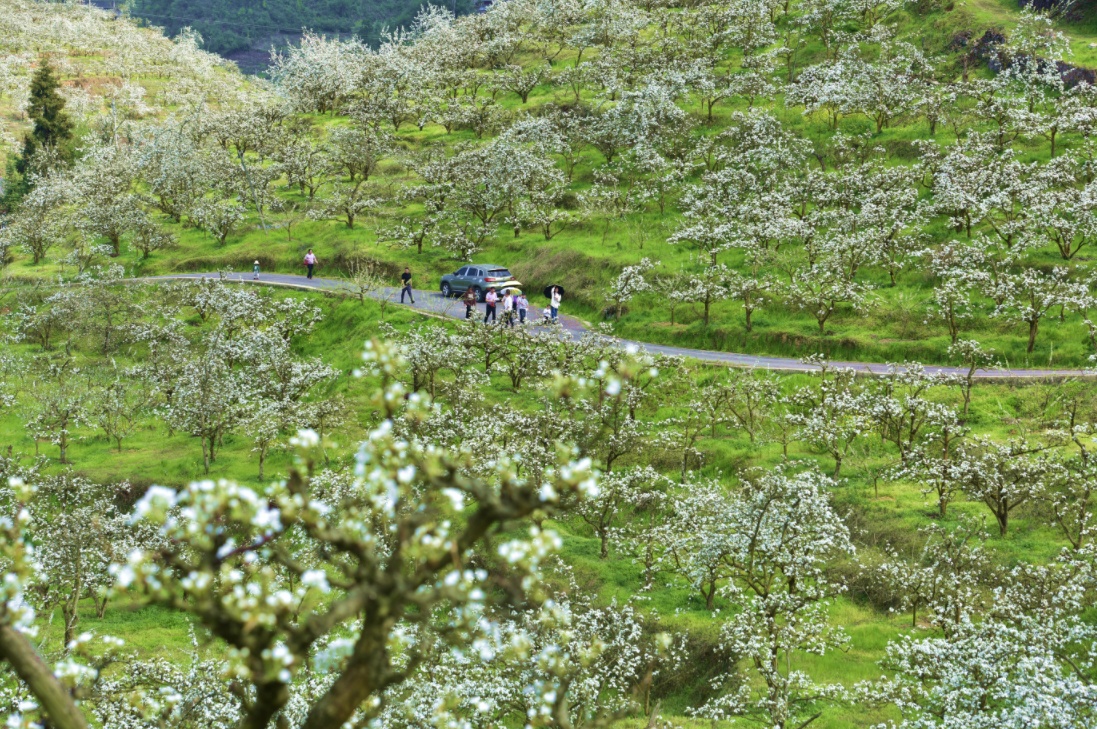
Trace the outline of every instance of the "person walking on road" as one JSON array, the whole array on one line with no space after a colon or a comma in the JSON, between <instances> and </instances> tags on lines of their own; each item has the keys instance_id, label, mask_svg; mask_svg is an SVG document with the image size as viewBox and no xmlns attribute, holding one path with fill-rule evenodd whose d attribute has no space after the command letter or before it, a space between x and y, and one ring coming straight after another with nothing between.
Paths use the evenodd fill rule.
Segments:
<instances>
[{"instance_id":1,"label":"person walking on road","mask_svg":"<svg viewBox=\"0 0 1097 729\"><path fill-rule=\"evenodd\" d=\"M554 286L551 293L551 318L554 322L558 320L558 316L562 295L559 286Z\"/></svg>"},{"instance_id":2,"label":"person walking on road","mask_svg":"<svg viewBox=\"0 0 1097 729\"><path fill-rule=\"evenodd\" d=\"M401 277L403 284L400 296L400 303L403 304L405 295L406 294L410 300L411 304L415 304L413 296L411 284L412 278L409 267L406 267Z\"/></svg>"},{"instance_id":3,"label":"person walking on road","mask_svg":"<svg viewBox=\"0 0 1097 729\"><path fill-rule=\"evenodd\" d=\"M310 247L307 252L304 258L304 262L307 268L307 278L311 280L313 277L314 269L319 260Z\"/></svg>"},{"instance_id":4,"label":"person walking on road","mask_svg":"<svg viewBox=\"0 0 1097 729\"><path fill-rule=\"evenodd\" d=\"M516 300L516 305L520 324L524 324L526 322L527 312L529 305L528 300L524 293L519 293Z\"/></svg>"},{"instance_id":5,"label":"person walking on road","mask_svg":"<svg viewBox=\"0 0 1097 729\"><path fill-rule=\"evenodd\" d=\"M471 320L477 304L478 302L475 291L471 288L466 290L463 298L463 302L466 308L466 320Z\"/></svg>"},{"instance_id":6,"label":"person walking on road","mask_svg":"<svg viewBox=\"0 0 1097 729\"><path fill-rule=\"evenodd\" d=\"M504 318L504 323L509 327L513 328L515 325L515 303L516 297L512 291L509 291L504 294L503 304Z\"/></svg>"},{"instance_id":7,"label":"person walking on road","mask_svg":"<svg viewBox=\"0 0 1097 729\"><path fill-rule=\"evenodd\" d=\"M490 317L492 323L496 323L496 306L498 299L494 287L491 287L485 295L484 300L486 305L486 309L483 321L486 325Z\"/></svg>"},{"instance_id":8,"label":"person walking on road","mask_svg":"<svg viewBox=\"0 0 1097 729\"><path fill-rule=\"evenodd\" d=\"M257 260L255 260L253 266L253 280L259 281L260 267L260 262Z\"/></svg>"}]
</instances>

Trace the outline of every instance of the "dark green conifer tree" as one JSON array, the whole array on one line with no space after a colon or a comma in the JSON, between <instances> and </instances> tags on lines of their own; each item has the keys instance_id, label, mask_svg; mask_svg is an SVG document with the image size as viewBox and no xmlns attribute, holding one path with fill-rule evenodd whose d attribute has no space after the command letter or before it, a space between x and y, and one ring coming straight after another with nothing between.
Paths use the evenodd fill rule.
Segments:
<instances>
[{"instance_id":1,"label":"dark green conifer tree","mask_svg":"<svg viewBox=\"0 0 1097 729\"><path fill-rule=\"evenodd\" d=\"M53 147L64 160L71 155L70 145L73 129L72 121L64 110L65 102L58 92L60 85L52 67L47 60L43 59L35 73L31 81L28 115L35 125L25 139L23 153L20 160L19 172L25 175L29 164L35 153L43 147Z\"/></svg>"},{"instance_id":2,"label":"dark green conifer tree","mask_svg":"<svg viewBox=\"0 0 1097 729\"><path fill-rule=\"evenodd\" d=\"M32 167L35 156L44 148L53 148L59 160L68 161L72 155L71 143L73 135L73 123L64 109L65 101L58 92L60 82L48 60L42 58L31 82L28 109L27 113L33 124L31 131L25 136L22 154L9 163L2 207L10 210L26 193L29 188L27 176Z\"/></svg>"}]
</instances>

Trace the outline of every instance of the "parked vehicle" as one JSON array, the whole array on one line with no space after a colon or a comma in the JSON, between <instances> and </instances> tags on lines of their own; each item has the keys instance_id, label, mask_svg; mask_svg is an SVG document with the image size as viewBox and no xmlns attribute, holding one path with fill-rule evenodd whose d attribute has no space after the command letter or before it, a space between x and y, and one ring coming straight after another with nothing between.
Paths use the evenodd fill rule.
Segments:
<instances>
[{"instance_id":1,"label":"parked vehicle","mask_svg":"<svg viewBox=\"0 0 1097 729\"><path fill-rule=\"evenodd\" d=\"M445 297L463 294L467 290L471 289L475 292L477 300L482 302L485 294L489 287L493 287L498 291L512 287L518 288L522 286L505 267L489 264L471 264L461 268L454 273L445 275L441 278L440 289L441 294Z\"/></svg>"}]
</instances>

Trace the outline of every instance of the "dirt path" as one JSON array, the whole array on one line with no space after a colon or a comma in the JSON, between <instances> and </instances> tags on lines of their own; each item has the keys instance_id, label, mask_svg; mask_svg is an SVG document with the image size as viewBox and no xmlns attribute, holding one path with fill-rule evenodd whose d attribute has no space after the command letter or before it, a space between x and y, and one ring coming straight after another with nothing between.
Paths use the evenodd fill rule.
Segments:
<instances>
[{"instance_id":1,"label":"dirt path","mask_svg":"<svg viewBox=\"0 0 1097 729\"><path fill-rule=\"evenodd\" d=\"M621 339L621 346L636 345L654 353L687 357L707 362L721 363L731 366L793 372L809 372L819 369L791 358L712 351L639 342ZM310 290L349 292L349 284L341 279L309 278L301 275L263 273L258 283ZM414 289L415 303L405 302L406 306L426 313L454 318L465 318L464 304L457 298L443 298L438 292ZM1041 369L1002 369L998 370L979 370L974 376L980 379L1062 379L1092 375L1083 370ZM831 365L874 375L886 374L889 370L886 364L836 361ZM562 327L577 340L586 330L586 325L573 317L561 315ZM182 273L170 275L149 277L140 280L193 279L216 278L217 273ZM926 365L926 372L954 375L966 375L967 369L954 367ZM374 298L386 298L399 304L399 287L389 287L374 293ZM251 274L226 274L225 280L253 283ZM535 320L540 318L542 307L532 307L529 314ZM479 303L477 316L482 318L485 306Z\"/></svg>"}]
</instances>

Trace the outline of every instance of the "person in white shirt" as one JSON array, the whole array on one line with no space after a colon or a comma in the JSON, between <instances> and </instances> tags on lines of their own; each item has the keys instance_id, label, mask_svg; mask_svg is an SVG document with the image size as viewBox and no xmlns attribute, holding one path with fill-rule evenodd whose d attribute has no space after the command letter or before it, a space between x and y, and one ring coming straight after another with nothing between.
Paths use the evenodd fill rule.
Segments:
<instances>
[{"instance_id":1,"label":"person in white shirt","mask_svg":"<svg viewBox=\"0 0 1097 729\"><path fill-rule=\"evenodd\" d=\"M515 324L514 320L515 316L515 296L512 291L504 294L503 302L504 322L507 326L514 328Z\"/></svg>"},{"instance_id":2,"label":"person in white shirt","mask_svg":"<svg viewBox=\"0 0 1097 729\"><path fill-rule=\"evenodd\" d=\"M484 300L486 305L486 309L483 321L486 324L490 318L494 324L496 321L496 306L498 299L494 287L491 287L485 295Z\"/></svg>"},{"instance_id":3,"label":"person in white shirt","mask_svg":"<svg viewBox=\"0 0 1097 729\"><path fill-rule=\"evenodd\" d=\"M561 292L559 286L554 286L551 293L551 306L550 308L552 321L557 321L558 317L559 309L562 298Z\"/></svg>"}]
</instances>

